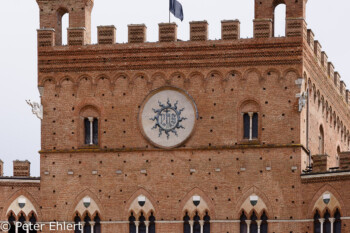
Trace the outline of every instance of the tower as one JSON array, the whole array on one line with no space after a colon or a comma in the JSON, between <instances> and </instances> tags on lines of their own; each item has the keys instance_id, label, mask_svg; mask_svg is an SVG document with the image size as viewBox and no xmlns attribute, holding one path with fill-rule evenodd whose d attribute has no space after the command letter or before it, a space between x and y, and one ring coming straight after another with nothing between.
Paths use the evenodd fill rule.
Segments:
<instances>
[{"instance_id":1,"label":"tower","mask_svg":"<svg viewBox=\"0 0 350 233\"><path fill-rule=\"evenodd\" d=\"M40 29L53 29L55 33L55 45L62 45L62 18L65 14L69 14L68 42L69 45L80 45L89 44L91 41L91 13L93 6L93 0L56 0L52 1L48 0L37 0L40 10Z\"/></svg>"},{"instance_id":2,"label":"tower","mask_svg":"<svg viewBox=\"0 0 350 233\"><path fill-rule=\"evenodd\" d=\"M254 31L254 38L268 38L274 36L274 15L276 7L281 4L286 4L286 37L298 37L302 35L306 37L306 27L305 16L306 6L307 0L255 0L255 8Z\"/></svg>"}]
</instances>

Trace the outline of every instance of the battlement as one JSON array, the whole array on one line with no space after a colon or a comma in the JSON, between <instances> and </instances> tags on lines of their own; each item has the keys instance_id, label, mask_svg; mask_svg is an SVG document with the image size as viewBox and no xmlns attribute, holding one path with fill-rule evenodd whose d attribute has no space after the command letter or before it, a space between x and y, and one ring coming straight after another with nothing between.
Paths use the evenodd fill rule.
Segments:
<instances>
[{"instance_id":1,"label":"battlement","mask_svg":"<svg viewBox=\"0 0 350 233\"><path fill-rule=\"evenodd\" d=\"M13 162L13 177L30 177L30 165L31 163L27 160L24 161L16 160L14 161ZM3 171L4 167L4 163L1 159L0 161L0 174L1 178L4 174Z\"/></svg>"}]
</instances>

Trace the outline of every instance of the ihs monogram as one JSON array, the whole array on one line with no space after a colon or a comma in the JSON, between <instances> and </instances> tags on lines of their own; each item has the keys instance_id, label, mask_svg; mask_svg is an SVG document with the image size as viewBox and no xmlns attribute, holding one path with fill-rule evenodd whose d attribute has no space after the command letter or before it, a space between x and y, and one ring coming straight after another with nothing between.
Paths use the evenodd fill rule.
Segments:
<instances>
[{"instance_id":1,"label":"ihs monogram","mask_svg":"<svg viewBox=\"0 0 350 233\"><path fill-rule=\"evenodd\" d=\"M184 109L184 108L178 110L177 106L178 102L177 100L173 106L170 102L168 98L167 105L162 104L159 100L158 103L160 108L158 109L152 109L156 115L152 118L149 119L156 122L152 129L159 129L159 136L160 138L163 132L167 135L167 139L169 139L170 135L169 133L172 133L178 136L177 131L179 129L185 129L185 127L181 125L181 122L187 119L188 118L182 117L181 118L181 114Z\"/></svg>"}]
</instances>

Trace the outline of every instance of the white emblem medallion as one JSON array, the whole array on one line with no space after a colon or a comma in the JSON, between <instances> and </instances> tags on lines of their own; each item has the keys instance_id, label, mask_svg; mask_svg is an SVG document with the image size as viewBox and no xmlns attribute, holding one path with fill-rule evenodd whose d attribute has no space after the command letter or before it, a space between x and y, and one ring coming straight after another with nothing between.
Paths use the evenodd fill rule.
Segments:
<instances>
[{"instance_id":1,"label":"white emblem medallion","mask_svg":"<svg viewBox=\"0 0 350 233\"><path fill-rule=\"evenodd\" d=\"M183 90L173 87L163 87L152 92L145 100L140 112L140 117L141 129L148 140L157 147L166 148L173 148L180 145L190 137L194 128L197 116L197 112L195 104L192 98Z\"/></svg>"}]
</instances>

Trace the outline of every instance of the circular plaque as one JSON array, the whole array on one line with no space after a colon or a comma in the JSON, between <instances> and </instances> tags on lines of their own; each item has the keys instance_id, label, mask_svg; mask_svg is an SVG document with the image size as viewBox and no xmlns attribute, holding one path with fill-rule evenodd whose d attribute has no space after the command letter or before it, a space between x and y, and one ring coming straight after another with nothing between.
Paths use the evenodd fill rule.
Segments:
<instances>
[{"instance_id":1,"label":"circular plaque","mask_svg":"<svg viewBox=\"0 0 350 233\"><path fill-rule=\"evenodd\" d=\"M196 106L192 98L183 90L173 87L164 87L153 91L146 98L140 111L139 118L143 133L149 141L157 147L166 148L173 148L178 146L190 137L194 128L197 115L197 111Z\"/></svg>"}]
</instances>

